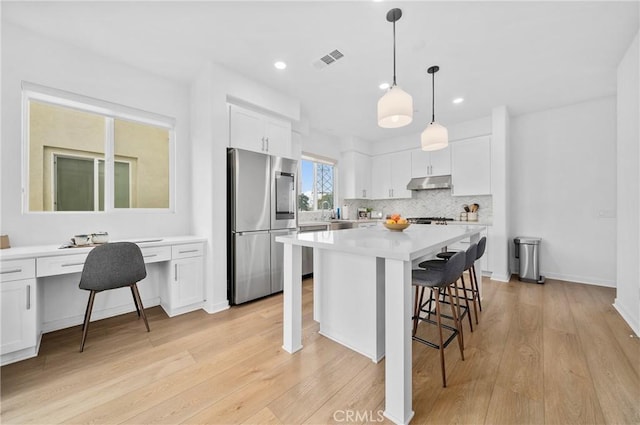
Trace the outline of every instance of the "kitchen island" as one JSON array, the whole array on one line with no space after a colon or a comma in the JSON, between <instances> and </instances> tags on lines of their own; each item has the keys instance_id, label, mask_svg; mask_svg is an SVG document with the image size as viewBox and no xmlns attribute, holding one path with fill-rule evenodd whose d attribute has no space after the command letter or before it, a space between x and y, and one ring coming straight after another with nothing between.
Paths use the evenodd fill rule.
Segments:
<instances>
[{"instance_id":1,"label":"kitchen island","mask_svg":"<svg viewBox=\"0 0 640 425\"><path fill-rule=\"evenodd\" d=\"M412 349L411 328L412 306L411 271L414 264L436 253L446 246L468 238L474 243L478 241L481 228L476 226L447 226L413 225L402 232L392 232L381 226L346 230L307 233L277 237L275 241L284 243L284 299L283 348L292 354L302 348L301 341L302 318L301 307L301 250L303 246L315 248L317 260L314 265L314 309L314 316L320 323L320 333L377 361L385 356L385 416L397 424L406 424L412 419Z\"/></svg>"}]
</instances>

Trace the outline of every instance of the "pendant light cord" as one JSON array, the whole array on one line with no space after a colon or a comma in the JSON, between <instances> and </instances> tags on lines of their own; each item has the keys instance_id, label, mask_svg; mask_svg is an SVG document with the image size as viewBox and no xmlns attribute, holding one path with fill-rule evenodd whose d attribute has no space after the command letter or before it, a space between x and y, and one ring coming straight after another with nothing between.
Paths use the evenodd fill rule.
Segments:
<instances>
[{"instance_id":1,"label":"pendant light cord","mask_svg":"<svg viewBox=\"0 0 640 425\"><path fill-rule=\"evenodd\" d=\"M393 22L393 86L396 86L396 32L395 19Z\"/></svg>"},{"instance_id":2,"label":"pendant light cord","mask_svg":"<svg viewBox=\"0 0 640 425\"><path fill-rule=\"evenodd\" d=\"M435 122L435 85L434 83L435 73L436 72L432 73L432 123Z\"/></svg>"}]
</instances>

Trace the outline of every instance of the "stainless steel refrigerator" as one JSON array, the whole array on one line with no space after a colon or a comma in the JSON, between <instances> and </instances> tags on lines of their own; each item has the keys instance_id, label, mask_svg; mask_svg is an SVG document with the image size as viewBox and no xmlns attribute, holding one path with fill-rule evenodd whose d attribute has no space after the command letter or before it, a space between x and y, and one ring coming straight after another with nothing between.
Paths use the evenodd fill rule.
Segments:
<instances>
[{"instance_id":1,"label":"stainless steel refrigerator","mask_svg":"<svg viewBox=\"0 0 640 425\"><path fill-rule=\"evenodd\" d=\"M283 285L283 244L275 243L275 237L295 232L297 224L297 161L239 149L229 149L227 162L228 180L227 200L228 210L228 296L232 305L239 304L282 291Z\"/></svg>"}]
</instances>

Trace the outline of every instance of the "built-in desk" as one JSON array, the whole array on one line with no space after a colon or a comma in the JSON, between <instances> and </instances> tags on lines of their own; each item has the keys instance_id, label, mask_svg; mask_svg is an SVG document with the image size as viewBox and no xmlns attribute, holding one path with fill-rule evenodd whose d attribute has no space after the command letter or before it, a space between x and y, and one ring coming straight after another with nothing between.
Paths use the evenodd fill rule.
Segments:
<instances>
[{"instance_id":1,"label":"built-in desk","mask_svg":"<svg viewBox=\"0 0 640 425\"><path fill-rule=\"evenodd\" d=\"M63 248L57 245L8 248L0 251L0 321L1 327L0 364L6 364L36 356L38 352L42 333L77 325L82 323L88 295L87 291L78 288L80 276L86 257L93 247ZM147 277L138 285L145 308L160 305L170 317L204 307L205 294L203 282L203 259L206 239L192 236L132 239L141 249L147 268ZM136 310L127 287L98 294L91 319L96 320Z\"/></svg>"}]
</instances>

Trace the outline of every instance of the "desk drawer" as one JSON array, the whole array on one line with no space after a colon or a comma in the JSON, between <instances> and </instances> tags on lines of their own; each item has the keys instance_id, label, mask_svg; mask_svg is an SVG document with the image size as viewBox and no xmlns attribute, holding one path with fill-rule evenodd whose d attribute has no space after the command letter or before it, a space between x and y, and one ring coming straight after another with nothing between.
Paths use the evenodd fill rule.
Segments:
<instances>
[{"instance_id":1,"label":"desk drawer","mask_svg":"<svg viewBox=\"0 0 640 425\"><path fill-rule=\"evenodd\" d=\"M57 275L75 273L81 272L88 254L88 253L37 258L37 276L40 277Z\"/></svg>"},{"instance_id":2,"label":"desk drawer","mask_svg":"<svg viewBox=\"0 0 640 425\"><path fill-rule=\"evenodd\" d=\"M185 244L172 246L172 259L176 259L193 257L202 256L204 255L204 245L201 243L194 243L190 244Z\"/></svg>"},{"instance_id":3,"label":"desk drawer","mask_svg":"<svg viewBox=\"0 0 640 425\"><path fill-rule=\"evenodd\" d=\"M34 278L36 274L35 259L22 259L18 260L8 260L0 262L0 281L5 282L19 280L23 279Z\"/></svg>"},{"instance_id":4,"label":"desk drawer","mask_svg":"<svg viewBox=\"0 0 640 425\"><path fill-rule=\"evenodd\" d=\"M141 250L145 263L152 263L156 262L169 261L171 258L171 247L167 246L163 246L159 247L141 247Z\"/></svg>"}]
</instances>

